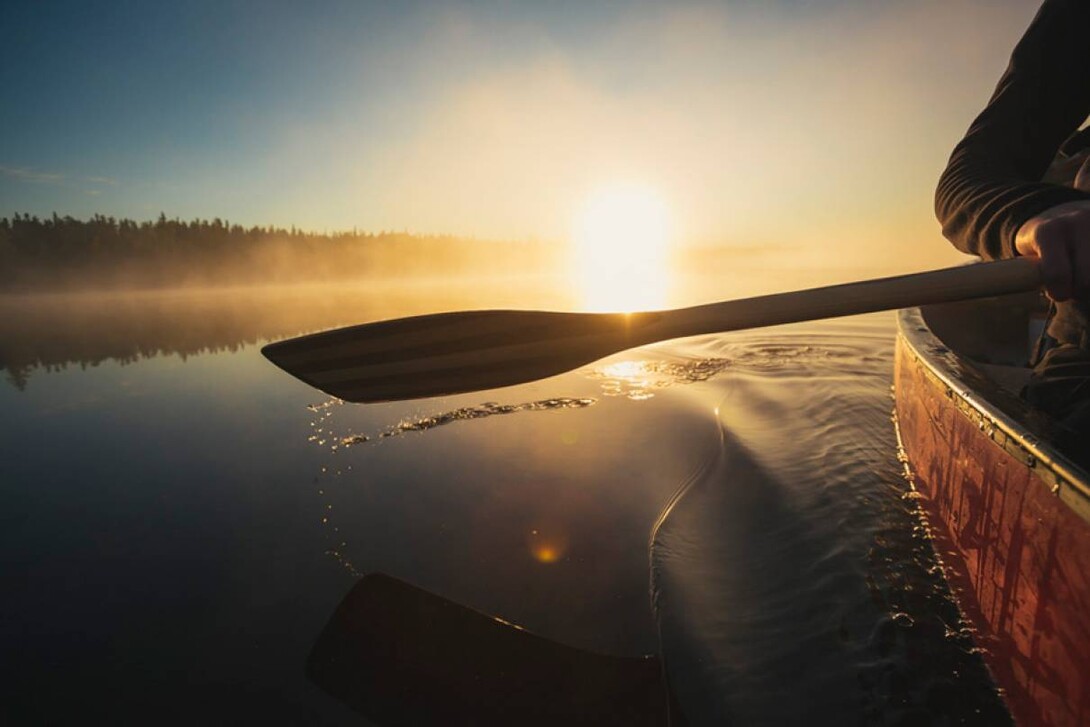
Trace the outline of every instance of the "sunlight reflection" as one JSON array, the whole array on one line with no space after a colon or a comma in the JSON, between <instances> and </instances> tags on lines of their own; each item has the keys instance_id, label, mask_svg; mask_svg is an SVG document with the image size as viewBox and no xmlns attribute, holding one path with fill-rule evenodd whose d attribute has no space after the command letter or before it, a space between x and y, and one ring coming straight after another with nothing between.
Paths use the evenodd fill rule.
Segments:
<instances>
[{"instance_id":1,"label":"sunlight reflection","mask_svg":"<svg viewBox=\"0 0 1090 727\"><path fill-rule=\"evenodd\" d=\"M601 188L589 196L576 217L573 234L575 275L586 310L596 311L630 311L665 307L667 299L669 276L669 255L673 232L668 206L660 194L652 188L632 183L618 183Z\"/></svg>"},{"instance_id":2,"label":"sunlight reflection","mask_svg":"<svg viewBox=\"0 0 1090 727\"><path fill-rule=\"evenodd\" d=\"M621 396L635 400L652 399L656 390L678 385L694 384L706 381L719 375L734 364L731 358L702 358L679 361L647 360L624 360L598 366L588 373L591 378L599 380L602 393L607 396Z\"/></svg>"},{"instance_id":3,"label":"sunlight reflection","mask_svg":"<svg viewBox=\"0 0 1090 727\"><path fill-rule=\"evenodd\" d=\"M603 393L609 396L623 396L635 400L645 400L654 397L652 389L661 387L662 381L661 375L650 367L648 362L637 360L624 360L599 367L595 372L596 377L602 379Z\"/></svg>"},{"instance_id":4,"label":"sunlight reflection","mask_svg":"<svg viewBox=\"0 0 1090 727\"><path fill-rule=\"evenodd\" d=\"M637 360L626 360L602 366L600 370L605 376L635 380L639 379L646 375L647 371L647 367L646 362Z\"/></svg>"}]
</instances>

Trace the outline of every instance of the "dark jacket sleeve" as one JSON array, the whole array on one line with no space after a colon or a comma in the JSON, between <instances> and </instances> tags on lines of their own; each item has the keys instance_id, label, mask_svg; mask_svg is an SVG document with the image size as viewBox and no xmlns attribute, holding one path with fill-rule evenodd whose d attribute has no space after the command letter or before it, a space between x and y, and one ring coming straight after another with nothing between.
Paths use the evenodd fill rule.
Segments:
<instances>
[{"instance_id":1,"label":"dark jacket sleeve","mask_svg":"<svg viewBox=\"0 0 1090 727\"><path fill-rule=\"evenodd\" d=\"M986 108L973 122L964 139L956 146L936 189L936 212L946 237L960 250L989 259L1015 256L1014 241L1018 228L1027 220L1049 208L1072 200L1090 199L1090 194L1040 181L1062 143L1090 115L1090 0L1046 0L1012 55L1011 61Z\"/></svg>"}]
</instances>

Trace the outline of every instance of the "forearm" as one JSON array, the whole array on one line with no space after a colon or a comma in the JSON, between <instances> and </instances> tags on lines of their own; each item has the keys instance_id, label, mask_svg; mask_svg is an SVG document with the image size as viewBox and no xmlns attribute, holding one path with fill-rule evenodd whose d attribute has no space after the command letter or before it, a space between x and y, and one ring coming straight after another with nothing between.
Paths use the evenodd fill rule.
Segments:
<instances>
[{"instance_id":1,"label":"forearm","mask_svg":"<svg viewBox=\"0 0 1090 727\"><path fill-rule=\"evenodd\" d=\"M936 191L936 212L946 236L961 250L991 258L1014 256L1016 232L1026 221L1049 208L1076 200L1090 199L1086 193L1040 181L1061 144L1090 114L1090 45L1084 36L1090 24L1090 3L1083 0L1047 0L1015 50L1010 63L987 107L974 121L964 139L956 146Z\"/></svg>"},{"instance_id":2,"label":"forearm","mask_svg":"<svg viewBox=\"0 0 1090 727\"><path fill-rule=\"evenodd\" d=\"M1012 180L1004 182L999 176L980 169L986 165L954 158L940 180L936 196L936 213L942 225L943 234L961 251L988 259L1008 258L1015 255L1015 242L1018 231L1026 221L1053 207L1073 201L1090 199L1090 195L1072 188L1037 182L1029 183Z\"/></svg>"}]
</instances>

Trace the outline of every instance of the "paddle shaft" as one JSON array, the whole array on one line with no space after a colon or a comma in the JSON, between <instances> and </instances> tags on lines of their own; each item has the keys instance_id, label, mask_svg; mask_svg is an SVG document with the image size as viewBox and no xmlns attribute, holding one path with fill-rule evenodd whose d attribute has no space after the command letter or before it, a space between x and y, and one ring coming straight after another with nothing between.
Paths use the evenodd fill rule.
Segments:
<instances>
[{"instance_id":1,"label":"paddle shaft","mask_svg":"<svg viewBox=\"0 0 1090 727\"><path fill-rule=\"evenodd\" d=\"M925 272L709 304L663 312L659 318L646 327L647 343L694 335L768 326L1008 294L1029 291L1041 286L1041 277L1036 261L1028 258L967 265Z\"/></svg>"}]
</instances>

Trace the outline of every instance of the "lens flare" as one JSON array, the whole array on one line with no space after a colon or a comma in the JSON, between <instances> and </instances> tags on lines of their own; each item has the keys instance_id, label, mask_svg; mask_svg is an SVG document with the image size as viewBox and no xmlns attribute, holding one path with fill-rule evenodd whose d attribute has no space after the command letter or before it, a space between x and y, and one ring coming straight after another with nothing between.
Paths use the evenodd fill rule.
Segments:
<instances>
[{"instance_id":1,"label":"lens flare","mask_svg":"<svg viewBox=\"0 0 1090 727\"><path fill-rule=\"evenodd\" d=\"M544 564L552 564L557 562L565 555L568 548L568 539L564 533L558 529L552 527L547 531L540 528L535 528L528 533L527 542L530 554L537 562Z\"/></svg>"}]
</instances>

